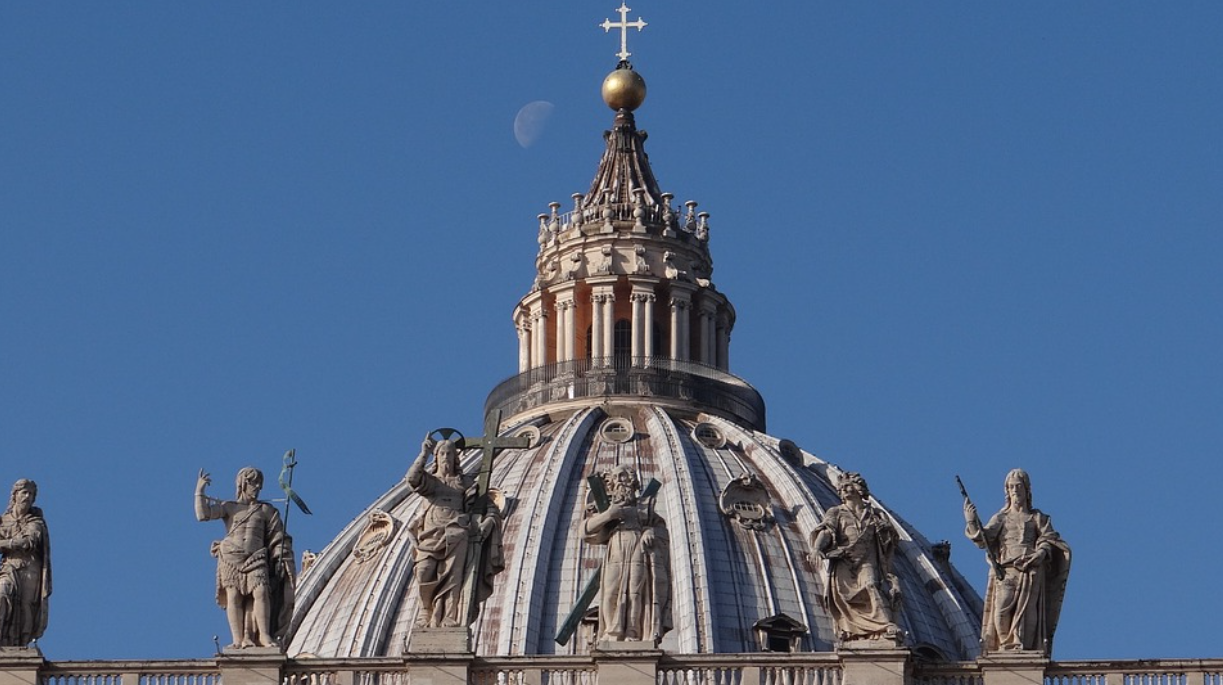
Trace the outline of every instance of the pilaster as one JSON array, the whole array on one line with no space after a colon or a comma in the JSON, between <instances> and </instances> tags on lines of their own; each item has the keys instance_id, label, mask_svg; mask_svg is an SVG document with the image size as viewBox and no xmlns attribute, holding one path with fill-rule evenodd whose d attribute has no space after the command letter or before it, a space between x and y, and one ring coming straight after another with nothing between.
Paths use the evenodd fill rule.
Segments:
<instances>
[{"instance_id":1,"label":"pilaster","mask_svg":"<svg viewBox=\"0 0 1223 685\"><path fill-rule=\"evenodd\" d=\"M541 367L549 363L547 352L547 324L548 314L540 305L538 309L532 311L532 342L534 346L533 363L533 367Z\"/></svg>"},{"instance_id":2,"label":"pilaster","mask_svg":"<svg viewBox=\"0 0 1223 685\"><path fill-rule=\"evenodd\" d=\"M618 277L590 278L585 282L591 286L592 317L591 336L591 357L596 359L604 358L608 364L614 352L613 344L614 324L614 286Z\"/></svg>"},{"instance_id":3,"label":"pilaster","mask_svg":"<svg viewBox=\"0 0 1223 685\"><path fill-rule=\"evenodd\" d=\"M700 353L699 361L712 366L716 366L716 357L715 322L717 311L717 303L707 296L702 296L699 301L698 307L699 333L698 349Z\"/></svg>"},{"instance_id":4,"label":"pilaster","mask_svg":"<svg viewBox=\"0 0 1223 685\"><path fill-rule=\"evenodd\" d=\"M523 373L531 368L531 335L530 326L527 314L525 310L520 308L515 314L515 326L517 334L519 346L519 352L518 361L519 373Z\"/></svg>"},{"instance_id":5,"label":"pilaster","mask_svg":"<svg viewBox=\"0 0 1223 685\"><path fill-rule=\"evenodd\" d=\"M632 304L632 356L634 365L644 365L647 358L653 355L654 347L654 305L656 298L654 288L657 279L630 276L631 292L630 297Z\"/></svg>"},{"instance_id":6,"label":"pilaster","mask_svg":"<svg viewBox=\"0 0 1223 685\"><path fill-rule=\"evenodd\" d=\"M690 359L690 308L696 287L690 284L674 281L670 285L671 333L671 344L670 357L676 360L685 361Z\"/></svg>"},{"instance_id":7,"label":"pilaster","mask_svg":"<svg viewBox=\"0 0 1223 685\"><path fill-rule=\"evenodd\" d=\"M717 319L716 336L716 367L722 370L729 371L729 353L731 320L729 314L724 310L719 312Z\"/></svg>"},{"instance_id":8,"label":"pilaster","mask_svg":"<svg viewBox=\"0 0 1223 685\"><path fill-rule=\"evenodd\" d=\"M575 284L568 283L553 289L555 296L555 307L557 318L555 329L556 333L556 362L563 362L572 360L576 355L575 321L576 315L576 304L574 296Z\"/></svg>"}]
</instances>

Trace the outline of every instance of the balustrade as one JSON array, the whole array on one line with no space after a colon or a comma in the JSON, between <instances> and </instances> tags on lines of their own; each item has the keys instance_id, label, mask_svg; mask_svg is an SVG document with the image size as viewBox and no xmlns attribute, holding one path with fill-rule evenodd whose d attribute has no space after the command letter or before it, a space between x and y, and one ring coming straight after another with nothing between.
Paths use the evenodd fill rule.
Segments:
<instances>
[{"instance_id":1,"label":"balustrade","mask_svg":"<svg viewBox=\"0 0 1223 685\"><path fill-rule=\"evenodd\" d=\"M682 400L730 417L761 431L765 430L765 407L761 395L745 381L716 367L696 362L657 357L626 357L615 356L576 360L535 367L501 382L489 395L485 403L485 412L500 410L507 418L546 404L595 397L620 395L650 397L652 401L672 399Z\"/></svg>"},{"instance_id":2,"label":"balustrade","mask_svg":"<svg viewBox=\"0 0 1223 685\"><path fill-rule=\"evenodd\" d=\"M652 685L843 685L842 655L834 653L660 655ZM46 662L38 659L0 663L0 685L36 683L40 685L222 685L226 668L235 668L241 683L242 660L222 657L208 660L159 661L96 661ZM1032 662L1044 685L1223 685L1223 659L1199 660ZM601 658L586 656L475 657L455 655L444 660L443 666L466 676L469 685L598 685ZM412 672L439 668L436 660L411 656L404 658L336 659L271 659L266 662L283 685L412 685ZM987 660L968 662L937 662L914 659L907 681L898 675L895 685L984 685L995 671L1006 671L1008 666Z\"/></svg>"}]
</instances>

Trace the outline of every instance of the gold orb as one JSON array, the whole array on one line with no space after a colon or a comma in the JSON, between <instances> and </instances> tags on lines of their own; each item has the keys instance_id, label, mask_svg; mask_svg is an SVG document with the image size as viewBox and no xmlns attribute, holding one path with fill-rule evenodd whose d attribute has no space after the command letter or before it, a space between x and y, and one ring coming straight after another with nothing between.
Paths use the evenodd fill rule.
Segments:
<instances>
[{"instance_id":1,"label":"gold orb","mask_svg":"<svg viewBox=\"0 0 1223 685\"><path fill-rule=\"evenodd\" d=\"M632 111L641 105L646 96L646 84L643 78L633 70L629 68L618 68L610 73L605 79L602 86L602 97L610 108L617 111L623 109Z\"/></svg>"}]
</instances>

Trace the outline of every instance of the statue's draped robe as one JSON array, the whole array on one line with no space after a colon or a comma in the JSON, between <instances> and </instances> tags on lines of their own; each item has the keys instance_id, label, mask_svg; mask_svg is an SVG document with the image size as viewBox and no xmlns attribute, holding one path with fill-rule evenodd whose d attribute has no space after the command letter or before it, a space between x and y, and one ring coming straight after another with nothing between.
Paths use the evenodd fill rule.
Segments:
<instances>
[{"instance_id":1,"label":"statue's draped robe","mask_svg":"<svg viewBox=\"0 0 1223 685\"><path fill-rule=\"evenodd\" d=\"M669 540L664 521L644 502L624 507L622 521L612 521L600 526L587 525L585 538L588 543L607 546L601 573L599 593L599 638L612 641L635 640L656 641L672 629ZM650 545L643 544L643 532L653 530L653 539Z\"/></svg>"},{"instance_id":2,"label":"statue's draped robe","mask_svg":"<svg viewBox=\"0 0 1223 685\"><path fill-rule=\"evenodd\" d=\"M417 578L424 613L430 613L436 601L444 599L451 603L451 619L463 623L465 618L454 613L462 609L458 606L463 587L470 537L479 534L480 517L469 512L476 496L471 478L459 475L443 477L421 470L415 477L419 480L410 479L413 489L428 501L424 511L408 525L416 541L414 560L432 559L436 561L436 573L433 579ZM501 547L500 513L491 502L485 516L493 517L497 524L483 542L482 565L477 579L474 602L479 603L491 595L494 576L505 568Z\"/></svg>"},{"instance_id":3,"label":"statue's draped robe","mask_svg":"<svg viewBox=\"0 0 1223 685\"><path fill-rule=\"evenodd\" d=\"M1001 581L992 572L988 581L983 618L982 640L985 652L1005 650L1031 650L1049 653L1059 617L1070 565L1070 549L1053 528L1049 517L1038 510L1023 512L1004 509L993 516L977 535L968 535L979 547L992 547L1003 573ZM1016 565L1038 551L1045 552L1045 561L1025 571L1019 570Z\"/></svg>"},{"instance_id":4,"label":"statue's draped robe","mask_svg":"<svg viewBox=\"0 0 1223 685\"><path fill-rule=\"evenodd\" d=\"M212 503L207 506L205 520L223 519L226 527L226 537L213 543L212 554L217 560L216 600L222 609L228 609L228 588L234 588L244 597L250 597L256 587L265 586L269 588L270 610L270 627L273 637L281 638L288 629L292 613L295 576L295 561L290 539L287 535L277 508L266 502L256 501L249 503L229 501ZM250 550L241 542L245 539L261 541L257 550Z\"/></svg>"},{"instance_id":5,"label":"statue's draped robe","mask_svg":"<svg viewBox=\"0 0 1223 685\"><path fill-rule=\"evenodd\" d=\"M9 540L9 546L0 550L3 556L0 566L0 613L7 617L0 627L0 646L24 647L42 636L47 626L49 596L52 591L49 535L41 509L33 506L25 516L17 517L10 513L0 518L0 539Z\"/></svg>"},{"instance_id":6,"label":"statue's draped robe","mask_svg":"<svg viewBox=\"0 0 1223 685\"><path fill-rule=\"evenodd\" d=\"M876 507L865 506L860 517L847 506L839 505L830 508L816 531L816 536L827 535L829 548L843 550L843 556L829 560L823 601L833 618L839 639L857 639L879 636L895 626L888 584L892 557L897 540L895 530Z\"/></svg>"}]
</instances>

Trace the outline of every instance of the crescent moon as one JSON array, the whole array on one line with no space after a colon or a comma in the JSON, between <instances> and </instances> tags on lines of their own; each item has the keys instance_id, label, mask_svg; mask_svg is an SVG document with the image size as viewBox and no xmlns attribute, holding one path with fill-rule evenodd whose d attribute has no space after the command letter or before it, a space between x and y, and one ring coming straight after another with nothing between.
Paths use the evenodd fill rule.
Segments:
<instances>
[{"instance_id":1,"label":"crescent moon","mask_svg":"<svg viewBox=\"0 0 1223 685\"><path fill-rule=\"evenodd\" d=\"M546 124L554 109L554 105L549 101L537 100L524 105L518 112L514 121L514 135L519 145L524 148L528 148L540 138L544 131Z\"/></svg>"}]
</instances>

